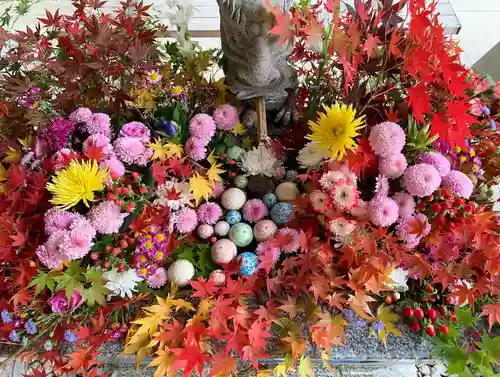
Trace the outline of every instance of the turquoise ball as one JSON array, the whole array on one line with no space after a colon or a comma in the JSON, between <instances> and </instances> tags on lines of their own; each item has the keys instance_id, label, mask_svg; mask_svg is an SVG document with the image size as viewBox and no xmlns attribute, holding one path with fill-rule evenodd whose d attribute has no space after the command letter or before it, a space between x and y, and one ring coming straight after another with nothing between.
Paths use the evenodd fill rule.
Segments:
<instances>
[{"instance_id":1,"label":"turquoise ball","mask_svg":"<svg viewBox=\"0 0 500 377\"><path fill-rule=\"evenodd\" d=\"M263 201L266 205L269 208L273 207L277 202L277 198L275 194L271 192L266 194L265 194L262 199Z\"/></svg>"},{"instance_id":2,"label":"turquoise ball","mask_svg":"<svg viewBox=\"0 0 500 377\"><path fill-rule=\"evenodd\" d=\"M240 222L242 218L242 216L240 212L235 210L231 210L229 211L228 211L225 218L227 223L230 225L234 225Z\"/></svg>"},{"instance_id":3,"label":"turquoise ball","mask_svg":"<svg viewBox=\"0 0 500 377\"><path fill-rule=\"evenodd\" d=\"M238 260L241 262L240 269L240 273L244 276L250 276L254 274L257 270L258 264L258 259L256 255L254 253L250 252L244 252L238 256Z\"/></svg>"},{"instance_id":4,"label":"turquoise ball","mask_svg":"<svg viewBox=\"0 0 500 377\"><path fill-rule=\"evenodd\" d=\"M229 235L229 239L235 243L239 247L246 247L252 242L253 238L253 230L251 226L245 223L237 223L230 228Z\"/></svg>"},{"instance_id":5,"label":"turquoise ball","mask_svg":"<svg viewBox=\"0 0 500 377\"><path fill-rule=\"evenodd\" d=\"M280 225L285 224L291 220L293 216L293 207L290 203L282 202L277 202L272 208L270 212L271 219L277 224Z\"/></svg>"}]
</instances>

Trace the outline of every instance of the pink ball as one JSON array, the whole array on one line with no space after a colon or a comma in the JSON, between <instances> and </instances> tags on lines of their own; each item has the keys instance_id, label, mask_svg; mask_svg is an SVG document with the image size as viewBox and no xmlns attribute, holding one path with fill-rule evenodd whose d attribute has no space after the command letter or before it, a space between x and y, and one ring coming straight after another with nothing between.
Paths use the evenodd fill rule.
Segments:
<instances>
[{"instance_id":1,"label":"pink ball","mask_svg":"<svg viewBox=\"0 0 500 377\"><path fill-rule=\"evenodd\" d=\"M210 238L213 234L214 233L214 229L211 225L207 224L203 224L199 225L197 230L198 236L202 239L206 239Z\"/></svg>"},{"instance_id":2,"label":"pink ball","mask_svg":"<svg viewBox=\"0 0 500 377\"><path fill-rule=\"evenodd\" d=\"M273 221L269 220L261 220L255 224L253 231L256 241L260 242L273 238L277 231L277 226Z\"/></svg>"},{"instance_id":3,"label":"pink ball","mask_svg":"<svg viewBox=\"0 0 500 377\"><path fill-rule=\"evenodd\" d=\"M218 269L211 272L209 279L212 280L215 286L220 286L224 285L226 280L226 276L223 270Z\"/></svg>"},{"instance_id":4,"label":"pink ball","mask_svg":"<svg viewBox=\"0 0 500 377\"><path fill-rule=\"evenodd\" d=\"M212 245L211 252L211 256L214 261L219 264L225 264L229 263L236 257L237 253L237 248L235 244L231 240L227 239L220 239Z\"/></svg>"}]
</instances>

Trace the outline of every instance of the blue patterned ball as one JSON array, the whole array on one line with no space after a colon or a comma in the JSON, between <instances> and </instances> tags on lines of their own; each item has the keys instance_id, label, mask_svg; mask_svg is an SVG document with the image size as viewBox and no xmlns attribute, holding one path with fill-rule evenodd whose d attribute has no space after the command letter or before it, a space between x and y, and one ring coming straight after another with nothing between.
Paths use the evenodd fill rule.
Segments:
<instances>
[{"instance_id":1,"label":"blue patterned ball","mask_svg":"<svg viewBox=\"0 0 500 377\"><path fill-rule=\"evenodd\" d=\"M240 212L235 210L231 210L229 211L228 211L225 218L227 222L229 225L233 225L240 222L242 218L242 216Z\"/></svg>"},{"instance_id":2,"label":"blue patterned ball","mask_svg":"<svg viewBox=\"0 0 500 377\"><path fill-rule=\"evenodd\" d=\"M250 252L244 252L238 256L238 260L241 261L240 272L243 276L249 276L253 275L256 271L258 266L258 259L257 257L254 253Z\"/></svg>"},{"instance_id":3,"label":"blue patterned ball","mask_svg":"<svg viewBox=\"0 0 500 377\"><path fill-rule=\"evenodd\" d=\"M271 218L276 224L280 225L284 224L288 222L292 219L293 215L293 207L290 203L282 202L277 202L272 208L270 213L271 217Z\"/></svg>"},{"instance_id":4,"label":"blue patterned ball","mask_svg":"<svg viewBox=\"0 0 500 377\"><path fill-rule=\"evenodd\" d=\"M275 194L271 192L266 194L265 194L262 199L263 201L266 205L269 208L273 207L276 203L277 202L277 198Z\"/></svg>"}]
</instances>

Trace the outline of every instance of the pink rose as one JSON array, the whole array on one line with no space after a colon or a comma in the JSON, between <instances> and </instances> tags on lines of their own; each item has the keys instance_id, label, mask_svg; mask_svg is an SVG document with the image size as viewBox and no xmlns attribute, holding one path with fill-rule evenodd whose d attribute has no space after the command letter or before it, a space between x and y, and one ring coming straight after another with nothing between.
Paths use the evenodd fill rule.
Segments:
<instances>
[{"instance_id":1,"label":"pink rose","mask_svg":"<svg viewBox=\"0 0 500 377\"><path fill-rule=\"evenodd\" d=\"M53 312L58 312L58 313L74 309L78 307L83 303L83 299L80 293L76 290L74 290L70 300L69 305L67 300L65 291L59 290L49 301L49 303Z\"/></svg>"},{"instance_id":2,"label":"pink rose","mask_svg":"<svg viewBox=\"0 0 500 377\"><path fill-rule=\"evenodd\" d=\"M150 131L143 123L134 121L127 123L121 128L120 132L120 136L126 136L136 138L140 140L145 142L149 141L150 137Z\"/></svg>"}]
</instances>

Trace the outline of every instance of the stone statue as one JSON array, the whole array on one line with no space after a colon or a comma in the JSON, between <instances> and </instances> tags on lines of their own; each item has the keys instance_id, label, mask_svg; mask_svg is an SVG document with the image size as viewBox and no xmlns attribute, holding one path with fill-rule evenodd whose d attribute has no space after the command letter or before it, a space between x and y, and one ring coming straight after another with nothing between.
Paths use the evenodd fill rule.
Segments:
<instances>
[{"instance_id":1,"label":"stone statue","mask_svg":"<svg viewBox=\"0 0 500 377\"><path fill-rule=\"evenodd\" d=\"M271 112L275 118L290 119L292 104L295 98L291 98L296 85L296 77L294 69L287 62L293 46L290 42L280 45L277 36L269 33L274 20L274 15L266 4L266 0L217 0L219 6L221 23L221 42L227 64L225 68L226 79L231 93L235 95L236 99L248 104L250 100L261 96L265 98L266 111ZM289 8L292 3L288 0L274 0L285 10ZM247 119L252 117L247 114L246 114ZM245 123L245 114L242 119Z\"/></svg>"}]
</instances>

